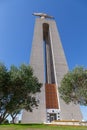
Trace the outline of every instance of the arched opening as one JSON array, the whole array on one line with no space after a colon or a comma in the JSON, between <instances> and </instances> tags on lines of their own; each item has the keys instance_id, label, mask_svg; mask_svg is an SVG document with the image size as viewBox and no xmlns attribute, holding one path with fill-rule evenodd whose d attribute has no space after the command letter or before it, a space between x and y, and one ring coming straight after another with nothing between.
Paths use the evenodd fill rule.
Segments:
<instances>
[{"instance_id":1,"label":"arched opening","mask_svg":"<svg viewBox=\"0 0 87 130\"><path fill-rule=\"evenodd\" d=\"M57 116L59 114L55 111L59 108L58 106L58 102L56 88L55 78L54 71L53 55L52 50L53 49L52 46L52 41L51 37L52 38L50 34L50 29L49 24L45 23L43 23L43 33L44 49L44 62L45 78L45 84L46 82L45 87L46 101L47 117L47 121L50 122L54 120L57 120ZM53 111L50 111L51 110Z\"/></svg>"},{"instance_id":2,"label":"arched opening","mask_svg":"<svg viewBox=\"0 0 87 130\"><path fill-rule=\"evenodd\" d=\"M49 24L45 23L43 23L43 34L44 48L44 60L45 74L45 83L50 84L55 84L55 80L54 71L53 62L52 49L51 44L51 40L49 28Z\"/></svg>"}]
</instances>

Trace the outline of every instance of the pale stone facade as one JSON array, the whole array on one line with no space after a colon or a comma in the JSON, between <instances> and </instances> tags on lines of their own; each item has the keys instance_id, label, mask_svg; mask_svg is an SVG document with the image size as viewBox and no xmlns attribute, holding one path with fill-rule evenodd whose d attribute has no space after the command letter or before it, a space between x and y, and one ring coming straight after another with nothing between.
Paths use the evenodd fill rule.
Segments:
<instances>
[{"instance_id":1,"label":"pale stone facade","mask_svg":"<svg viewBox=\"0 0 87 130\"><path fill-rule=\"evenodd\" d=\"M23 113L22 119L22 123L38 123L49 122L56 119L57 120L82 120L82 115L79 106L72 103L68 105L64 103L64 102L60 97L58 91L58 87L60 87L60 83L62 78L63 78L64 74L66 74L68 70L68 67L64 53L61 42L56 25L55 21L51 19L45 19L37 18L36 21L34 30L34 34L32 48L30 63L31 66L33 67L34 73L38 78L41 83L43 83L43 87L42 88L41 93L36 95L40 100L40 103L38 109L34 109L31 113L24 110ZM52 109L46 108L45 86L46 82L48 84L52 83L51 84L55 83L56 85L56 89L58 100L58 108L50 108ZM44 48L44 43L45 44L47 45ZM44 49L45 48L45 51L44 53ZM46 54L44 54L45 52ZM45 62L47 63L44 63Z\"/></svg>"}]
</instances>

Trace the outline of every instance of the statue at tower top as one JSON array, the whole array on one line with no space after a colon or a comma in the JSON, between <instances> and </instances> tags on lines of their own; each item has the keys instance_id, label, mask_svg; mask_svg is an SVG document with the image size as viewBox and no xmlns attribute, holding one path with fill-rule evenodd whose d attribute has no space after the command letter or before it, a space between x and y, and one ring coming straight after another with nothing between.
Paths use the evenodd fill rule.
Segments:
<instances>
[{"instance_id":1,"label":"statue at tower top","mask_svg":"<svg viewBox=\"0 0 87 130\"><path fill-rule=\"evenodd\" d=\"M40 19L48 18L53 19L55 17L51 16L47 15L49 14L41 13L33 13L34 16L38 16L42 18Z\"/></svg>"}]
</instances>

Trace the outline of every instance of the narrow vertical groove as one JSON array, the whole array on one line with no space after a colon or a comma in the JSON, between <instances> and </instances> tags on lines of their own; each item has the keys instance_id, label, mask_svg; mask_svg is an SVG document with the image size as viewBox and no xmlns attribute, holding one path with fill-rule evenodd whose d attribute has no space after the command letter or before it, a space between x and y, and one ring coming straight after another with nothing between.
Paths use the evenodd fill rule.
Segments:
<instances>
[{"instance_id":1,"label":"narrow vertical groove","mask_svg":"<svg viewBox=\"0 0 87 130\"><path fill-rule=\"evenodd\" d=\"M51 83L49 84L55 83L54 69L53 64L53 59L51 45L50 37L49 26L47 23L43 23L43 35L44 45L45 43L44 48L44 61L45 63L44 68L45 66L44 70L45 68L45 73L46 79L45 77L46 81L45 83Z\"/></svg>"}]
</instances>

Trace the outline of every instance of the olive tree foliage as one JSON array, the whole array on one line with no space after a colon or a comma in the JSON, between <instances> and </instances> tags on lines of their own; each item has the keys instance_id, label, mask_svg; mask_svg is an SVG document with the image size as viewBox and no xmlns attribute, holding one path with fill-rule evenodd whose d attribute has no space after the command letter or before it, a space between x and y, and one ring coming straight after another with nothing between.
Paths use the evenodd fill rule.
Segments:
<instances>
[{"instance_id":1,"label":"olive tree foliage","mask_svg":"<svg viewBox=\"0 0 87 130\"><path fill-rule=\"evenodd\" d=\"M67 103L74 102L75 104L86 105L87 105L87 69L86 69L83 67L77 67L73 69L74 70L68 72L63 78L61 82L61 85L59 89L60 94L62 99Z\"/></svg>"},{"instance_id":2,"label":"olive tree foliage","mask_svg":"<svg viewBox=\"0 0 87 130\"><path fill-rule=\"evenodd\" d=\"M39 82L36 76L34 76L32 68L28 65L23 64L19 67L11 66L9 70L8 70L4 64L0 63L0 123L2 123L10 114L14 123L14 120L17 115L22 109L27 109L25 110L33 112L32 111L34 107L38 107L39 104L38 99L37 100L35 94L40 92L40 91L42 84L40 83Z\"/></svg>"}]
</instances>

